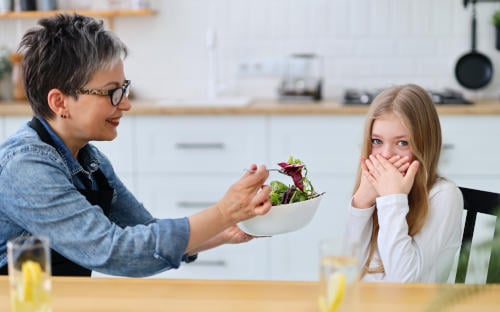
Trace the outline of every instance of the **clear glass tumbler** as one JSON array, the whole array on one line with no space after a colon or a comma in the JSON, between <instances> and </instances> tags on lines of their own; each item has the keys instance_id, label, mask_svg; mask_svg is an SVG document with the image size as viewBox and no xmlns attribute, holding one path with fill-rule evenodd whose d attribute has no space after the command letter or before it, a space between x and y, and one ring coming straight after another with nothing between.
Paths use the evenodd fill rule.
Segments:
<instances>
[{"instance_id":1,"label":"clear glass tumbler","mask_svg":"<svg viewBox=\"0 0 500 312\"><path fill-rule=\"evenodd\" d=\"M48 312L52 311L51 304L51 265L49 241L48 238L39 236L21 236L7 242L9 279L10 283L11 312Z\"/></svg>"},{"instance_id":2,"label":"clear glass tumbler","mask_svg":"<svg viewBox=\"0 0 500 312\"><path fill-rule=\"evenodd\" d=\"M357 243L346 242L342 239L332 239L322 241L319 246L320 272L320 293L318 303L320 312L347 311L351 309L354 300L355 284L359 280L360 268L358 257L359 248ZM351 305L348 307L344 306L347 304Z\"/></svg>"}]
</instances>

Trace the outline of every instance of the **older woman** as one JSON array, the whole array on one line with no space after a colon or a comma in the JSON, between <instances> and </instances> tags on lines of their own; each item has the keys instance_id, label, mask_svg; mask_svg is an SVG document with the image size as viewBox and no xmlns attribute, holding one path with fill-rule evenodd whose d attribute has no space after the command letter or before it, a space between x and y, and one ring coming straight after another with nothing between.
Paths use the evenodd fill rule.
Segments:
<instances>
[{"instance_id":1,"label":"older woman","mask_svg":"<svg viewBox=\"0 0 500 312\"><path fill-rule=\"evenodd\" d=\"M240 180L231 186L219 202L191 216L177 219L155 219L127 189L114 172L109 161L89 140L106 141L115 139L122 114L131 108L128 96L131 83L124 74L123 60L127 52L125 45L112 33L103 28L102 22L86 16L61 14L54 17L40 20L39 27L28 31L21 40L19 51L24 55L23 72L28 99L35 117L0 146L0 269L5 275L7 262L5 242L9 239L20 236L36 234L49 236L52 249L53 275L90 275L92 269L107 274L130 276L146 276L179 266L182 261L194 261L198 252L221 244L246 242L252 238L239 230L235 223L268 212L271 206L269 199L269 187L263 185L269 174L264 166L250 165L251 173L245 173Z\"/></svg>"}]
</instances>

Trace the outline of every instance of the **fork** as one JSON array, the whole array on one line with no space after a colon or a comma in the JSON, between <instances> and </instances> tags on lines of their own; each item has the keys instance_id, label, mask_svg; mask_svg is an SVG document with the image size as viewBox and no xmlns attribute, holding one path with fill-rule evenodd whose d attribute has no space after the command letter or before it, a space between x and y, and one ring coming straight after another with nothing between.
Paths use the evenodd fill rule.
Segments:
<instances>
[{"instance_id":1,"label":"fork","mask_svg":"<svg viewBox=\"0 0 500 312\"><path fill-rule=\"evenodd\" d=\"M267 169L268 173L270 171L274 171L282 173L284 173L284 170L282 169ZM246 169L244 170L250 173L254 173L257 171L255 170Z\"/></svg>"}]
</instances>

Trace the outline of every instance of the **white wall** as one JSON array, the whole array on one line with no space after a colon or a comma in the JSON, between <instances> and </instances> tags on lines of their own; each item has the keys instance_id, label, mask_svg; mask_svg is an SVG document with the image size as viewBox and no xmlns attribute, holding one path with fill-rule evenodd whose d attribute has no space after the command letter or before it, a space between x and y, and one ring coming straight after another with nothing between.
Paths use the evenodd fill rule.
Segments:
<instances>
[{"instance_id":1,"label":"white wall","mask_svg":"<svg viewBox=\"0 0 500 312\"><path fill-rule=\"evenodd\" d=\"M478 50L490 57L496 69L495 77L487 88L472 92L460 88L454 77L454 66L459 57L470 50L471 5L465 10L460 0L197 0L151 0L153 7L158 10L158 15L143 17L121 17L115 19L114 29L130 48L130 55L126 63L127 77L132 79L135 93L141 98L199 98L207 95L209 70L209 50L206 44L207 29L215 29L217 36L217 70L221 94L274 97L279 80L279 73L258 77L240 76L237 71L241 62L280 65L287 55L299 52L312 52L324 56L325 85L324 92L327 97L339 97L345 87L378 88L394 83L416 82L428 88L437 89L447 87L462 89L471 98L498 97L500 93L500 51L495 50L495 30L491 23L491 16L496 9L500 9L500 3L477 3L478 33ZM0 23L0 42L15 47L23 31L34 24L35 20L12 21L3 19Z\"/></svg>"}]
</instances>

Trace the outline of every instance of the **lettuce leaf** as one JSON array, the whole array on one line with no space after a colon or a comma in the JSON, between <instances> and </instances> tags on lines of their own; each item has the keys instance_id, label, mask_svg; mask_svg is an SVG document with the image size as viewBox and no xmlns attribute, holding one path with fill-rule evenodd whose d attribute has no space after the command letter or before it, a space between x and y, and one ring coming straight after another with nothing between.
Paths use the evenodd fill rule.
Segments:
<instances>
[{"instance_id":1,"label":"lettuce leaf","mask_svg":"<svg viewBox=\"0 0 500 312\"><path fill-rule=\"evenodd\" d=\"M290 156L287 162L281 162L277 164L281 167L280 173L291 177L294 184L288 186L279 181L271 181L270 185L271 189L270 199L273 205L288 204L307 200L318 195L315 191L310 181L307 177L307 169L304 163L299 159Z\"/></svg>"}]
</instances>

